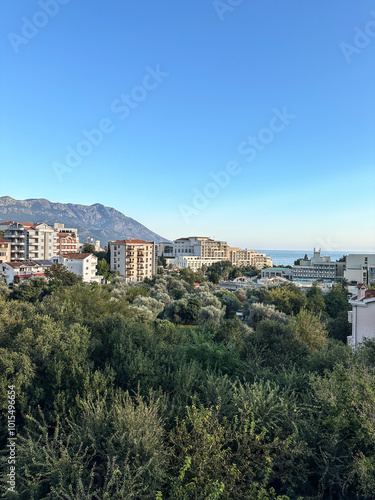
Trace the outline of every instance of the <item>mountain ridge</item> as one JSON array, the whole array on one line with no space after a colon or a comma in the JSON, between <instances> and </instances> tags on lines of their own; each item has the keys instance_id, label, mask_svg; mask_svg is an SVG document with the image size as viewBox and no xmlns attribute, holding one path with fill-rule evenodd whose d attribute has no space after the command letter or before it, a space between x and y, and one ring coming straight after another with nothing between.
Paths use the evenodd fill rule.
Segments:
<instances>
[{"instance_id":1,"label":"mountain ridge","mask_svg":"<svg viewBox=\"0 0 375 500\"><path fill-rule=\"evenodd\" d=\"M88 236L100 240L103 247L109 241L120 239L132 238L158 242L169 240L154 232L136 220L126 215L112 207L108 207L99 203L88 205L70 203L52 202L45 198L30 198L23 200L18 200L8 196L0 196L0 221L12 220L24 222L44 222L51 225L55 222L64 223L66 227L77 227L81 242L85 242Z\"/></svg>"}]
</instances>

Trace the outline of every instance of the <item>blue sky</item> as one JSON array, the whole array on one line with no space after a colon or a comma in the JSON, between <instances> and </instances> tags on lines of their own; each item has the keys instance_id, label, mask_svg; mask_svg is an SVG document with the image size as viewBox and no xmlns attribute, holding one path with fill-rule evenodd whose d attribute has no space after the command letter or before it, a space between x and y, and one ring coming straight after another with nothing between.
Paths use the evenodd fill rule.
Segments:
<instances>
[{"instance_id":1,"label":"blue sky","mask_svg":"<svg viewBox=\"0 0 375 500\"><path fill-rule=\"evenodd\" d=\"M124 0L69 0L9 0L3 3L0 25L2 39L1 110L0 194L20 199L42 197L53 201L113 206L169 239L190 235L213 236L247 248L306 249L319 246L326 250L374 250L375 244L375 64L375 0L298 2L294 0L221 0L139 0L130 3ZM226 170L229 162L236 162L236 176ZM257 140L257 146L244 146L250 137ZM211 177L223 171L221 185ZM68 152L76 151L75 164ZM282 122L277 115L291 116Z\"/></svg>"}]
</instances>

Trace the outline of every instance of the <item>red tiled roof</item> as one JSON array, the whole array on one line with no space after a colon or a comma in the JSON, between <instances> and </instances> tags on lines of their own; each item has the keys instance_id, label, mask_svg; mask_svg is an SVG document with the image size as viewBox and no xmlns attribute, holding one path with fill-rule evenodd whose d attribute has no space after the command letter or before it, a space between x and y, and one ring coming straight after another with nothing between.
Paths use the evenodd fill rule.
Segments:
<instances>
[{"instance_id":1,"label":"red tiled roof","mask_svg":"<svg viewBox=\"0 0 375 500\"><path fill-rule=\"evenodd\" d=\"M7 244L11 243L9 241L5 239L0 237L0 244L9 243Z\"/></svg>"},{"instance_id":2,"label":"red tiled roof","mask_svg":"<svg viewBox=\"0 0 375 500\"><path fill-rule=\"evenodd\" d=\"M5 224L9 225L14 224L14 221L3 221L5 222L0 222L0 225L5 225Z\"/></svg>"},{"instance_id":3,"label":"red tiled roof","mask_svg":"<svg viewBox=\"0 0 375 500\"><path fill-rule=\"evenodd\" d=\"M13 268L28 267L35 267L39 266L39 264L33 261L15 261L11 262L6 262L2 264L6 264Z\"/></svg>"},{"instance_id":4,"label":"red tiled roof","mask_svg":"<svg viewBox=\"0 0 375 500\"><path fill-rule=\"evenodd\" d=\"M68 259L79 260L83 260L92 255L95 257L97 257L90 253L70 253L63 256Z\"/></svg>"},{"instance_id":5,"label":"red tiled roof","mask_svg":"<svg viewBox=\"0 0 375 500\"><path fill-rule=\"evenodd\" d=\"M367 291L366 289L365 295L365 299L375 298L375 289L368 289Z\"/></svg>"}]
</instances>

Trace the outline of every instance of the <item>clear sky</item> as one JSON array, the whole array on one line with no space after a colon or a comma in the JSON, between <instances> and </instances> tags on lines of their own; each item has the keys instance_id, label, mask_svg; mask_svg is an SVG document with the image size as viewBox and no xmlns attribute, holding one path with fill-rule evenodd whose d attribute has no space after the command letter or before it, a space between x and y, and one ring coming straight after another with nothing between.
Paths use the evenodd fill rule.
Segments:
<instances>
[{"instance_id":1,"label":"clear sky","mask_svg":"<svg viewBox=\"0 0 375 500\"><path fill-rule=\"evenodd\" d=\"M1 111L0 194L19 198L46 198L53 201L112 206L167 238L195 235L213 236L247 248L306 249L318 246L325 250L375 250L375 0L318 0L307 2L292 0L106 0L6 0L1 7Z\"/></svg>"}]
</instances>

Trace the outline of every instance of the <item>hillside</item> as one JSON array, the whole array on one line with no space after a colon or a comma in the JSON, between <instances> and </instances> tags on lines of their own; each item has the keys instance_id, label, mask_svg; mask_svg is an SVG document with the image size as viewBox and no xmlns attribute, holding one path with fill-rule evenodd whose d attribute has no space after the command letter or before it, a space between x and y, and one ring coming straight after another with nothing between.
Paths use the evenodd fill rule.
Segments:
<instances>
[{"instance_id":1,"label":"hillside","mask_svg":"<svg viewBox=\"0 0 375 500\"><path fill-rule=\"evenodd\" d=\"M97 203L89 206L78 204L53 203L46 199L36 199L16 200L8 196L2 196L0 200L0 221L11 220L26 222L64 223L66 227L77 227L81 241L84 242L88 236L99 239L103 245L112 240L128 238L135 238L158 242L167 240L149 229L134 219L110 207Z\"/></svg>"}]
</instances>

